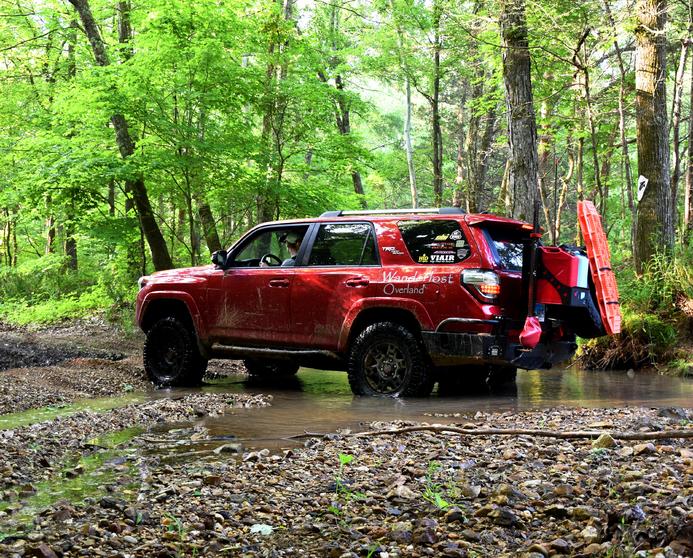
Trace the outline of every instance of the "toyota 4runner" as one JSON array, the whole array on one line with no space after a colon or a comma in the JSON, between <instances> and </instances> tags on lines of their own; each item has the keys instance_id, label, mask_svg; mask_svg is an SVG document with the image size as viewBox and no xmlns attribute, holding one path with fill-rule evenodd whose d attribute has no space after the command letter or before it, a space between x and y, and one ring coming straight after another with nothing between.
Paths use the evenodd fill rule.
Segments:
<instances>
[{"instance_id":1,"label":"toyota 4runner","mask_svg":"<svg viewBox=\"0 0 693 558\"><path fill-rule=\"evenodd\" d=\"M514 381L516 368L548 368L571 357L576 349L576 335L592 337L604 334L586 253L575 247L538 247L536 268L529 272L533 225L487 214L467 214L455 207L431 210L334 211L323 214L321 218L264 223L253 228L229 249L213 253L212 265L165 271L140 278L136 312L137 323L146 334L143 363L151 379L158 385L186 385L200 382L210 358L243 359L250 374L266 376L294 375L300 366L347 371L351 389L358 395L420 396L429 394L437 380L479 378L495 382ZM522 343L521 334L528 311L531 281L539 330L535 343Z\"/></svg>"}]
</instances>

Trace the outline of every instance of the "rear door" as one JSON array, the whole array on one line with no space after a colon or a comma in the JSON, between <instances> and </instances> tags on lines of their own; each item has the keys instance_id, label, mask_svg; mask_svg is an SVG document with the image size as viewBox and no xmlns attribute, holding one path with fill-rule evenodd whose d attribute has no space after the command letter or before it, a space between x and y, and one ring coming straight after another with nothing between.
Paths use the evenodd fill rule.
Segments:
<instances>
[{"instance_id":1,"label":"rear door","mask_svg":"<svg viewBox=\"0 0 693 558\"><path fill-rule=\"evenodd\" d=\"M303 265L296 266L291 295L292 317L292 340L298 344L306 344L316 348L336 349L342 325L349 309L360 299L373 296L374 280L380 276L380 265L373 226L370 222L339 222L335 223L319 223L311 237Z\"/></svg>"}]
</instances>

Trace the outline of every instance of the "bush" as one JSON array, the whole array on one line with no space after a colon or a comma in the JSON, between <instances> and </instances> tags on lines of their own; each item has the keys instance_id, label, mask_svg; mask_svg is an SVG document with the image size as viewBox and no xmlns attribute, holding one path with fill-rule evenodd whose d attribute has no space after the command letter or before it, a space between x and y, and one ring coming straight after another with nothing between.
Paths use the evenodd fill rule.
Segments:
<instances>
[{"instance_id":1,"label":"bush","mask_svg":"<svg viewBox=\"0 0 693 558\"><path fill-rule=\"evenodd\" d=\"M621 334L589 340L582 342L577 359L579 365L592 369L638 369L678 363L676 369L684 368L677 346L688 344L693 330L693 277L690 263L693 259L686 253L680 253L675 256L658 255L650 262L642 276L637 276L631 263L624 265L623 270L617 273L623 321Z\"/></svg>"}]
</instances>

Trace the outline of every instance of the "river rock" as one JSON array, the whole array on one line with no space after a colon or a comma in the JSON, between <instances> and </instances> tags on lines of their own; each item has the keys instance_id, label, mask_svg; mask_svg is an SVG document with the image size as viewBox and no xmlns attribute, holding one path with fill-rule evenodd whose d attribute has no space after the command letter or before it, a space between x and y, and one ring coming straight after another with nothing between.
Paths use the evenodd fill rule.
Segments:
<instances>
[{"instance_id":1,"label":"river rock","mask_svg":"<svg viewBox=\"0 0 693 558\"><path fill-rule=\"evenodd\" d=\"M611 448L617 446L616 442L612 436L608 433L600 434L598 438L592 442L592 448Z\"/></svg>"}]
</instances>

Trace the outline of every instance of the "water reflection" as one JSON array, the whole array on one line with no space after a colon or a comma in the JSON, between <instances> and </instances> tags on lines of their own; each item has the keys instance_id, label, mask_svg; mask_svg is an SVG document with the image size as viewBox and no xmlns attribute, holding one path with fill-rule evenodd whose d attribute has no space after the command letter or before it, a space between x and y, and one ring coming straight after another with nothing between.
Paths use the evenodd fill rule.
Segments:
<instances>
[{"instance_id":1,"label":"water reflection","mask_svg":"<svg viewBox=\"0 0 693 558\"><path fill-rule=\"evenodd\" d=\"M634 375L621 372L600 372L576 370L532 371L518 371L516 388L502 393L475 393L453 396L435 393L429 398L405 399L354 397L351 393L345 373L302 369L296 377L268 383L241 376L231 376L203 387L203 391L226 392L266 393L274 396L272 407L261 409L236 409L223 417L206 418L206 425L214 436L233 434L250 446L276 449L294 444L287 441L288 437L305 432L329 432L344 428L356 430L373 421L412 420L434 422L463 422L472 418L477 411L504 411L538 409L562 406L568 407L671 406L690 406L693 401L693 381L641 373Z\"/></svg>"}]
</instances>

